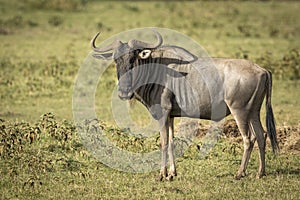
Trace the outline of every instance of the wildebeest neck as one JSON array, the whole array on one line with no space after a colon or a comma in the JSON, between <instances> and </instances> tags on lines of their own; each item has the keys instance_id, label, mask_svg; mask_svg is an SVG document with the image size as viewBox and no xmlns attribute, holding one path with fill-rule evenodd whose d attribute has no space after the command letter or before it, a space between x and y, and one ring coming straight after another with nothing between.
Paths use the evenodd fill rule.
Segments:
<instances>
[{"instance_id":1,"label":"wildebeest neck","mask_svg":"<svg viewBox=\"0 0 300 200\"><path fill-rule=\"evenodd\" d=\"M176 71L164 65L155 63L157 64L149 63L151 64L146 64L137 66L132 69L132 78L134 94L135 98L144 104L149 110L154 118L160 118L161 114L160 106L163 104L163 95L167 90L172 96L172 89L169 83L175 81L175 79L182 79L186 75Z\"/></svg>"}]
</instances>

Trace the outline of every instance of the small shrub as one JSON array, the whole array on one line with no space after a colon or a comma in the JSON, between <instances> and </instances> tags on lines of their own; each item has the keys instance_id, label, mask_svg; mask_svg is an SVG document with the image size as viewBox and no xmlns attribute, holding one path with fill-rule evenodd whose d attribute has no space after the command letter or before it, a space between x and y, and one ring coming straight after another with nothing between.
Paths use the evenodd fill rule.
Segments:
<instances>
[{"instance_id":1,"label":"small shrub","mask_svg":"<svg viewBox=\"0 0 300 200\"><path fill-rule=\"evenodd\" d=\"M237 58L244 59L248 59L249 58L248 54L250 53L246 50L244 50L240 48L239 50L241 50L235 54L236 59Z\"/></svg>"},{"instance_id":2,"label":"small shrub","mask_svg":"<svg viewBox=\"0 0 300 200\"><path fill-rule=\"evenodd\" d=\"M39 123L38 124L43 133L49 136L53 139L57 140L58 143L64 148L68 142L69 142L73 135L75 131L75 127L69 122L65 120L61 121L63 122L58 122L53 114L54 113L47 113L43 115L42 115Z\"/></svg>"},{"instance_id":3,"label":"small shrub","mask_svg":"<svg viewBox=\"0 0 300 200\"><path fill-rule=\"evenodd\" d=\"M130 11L133 12L139 12L139 8L137 6L131 5L126 5L125 3L125 8Z\"/></svg>"},{"instance_id":4,"label":"small shrub","mask_svg":"<svg viewBox=\"0 0 300 200\"><path fill-rule=\"evenodd\" d=\"M6 25L14 27L17 27L24 26L24 21L22 16L18 15L14 16L14 17L9 19L5 21Z\"/></svg>"},{"instance_id":5,"label":"small shrub","mask_svg":"<svg viewBox=\"0 0 300 200\"><path fill-rule=\"evenodd\" d=\"M284 55L280 64L281 64L281 67L285 73L285 76L288 78L293 80L300 79L300 51L296 49L292 49L292 50L288 52L288 53Z\"/></svg>"},{"instance_id":6,"label":"small shrub","mask_svg":"<svg viewBox=\"0 0 300 200\"><path fill-rule=\"evenodd\" d=\"M12 29L19 28L20 28L24 27L25 23L22 16L18 15L16 15L11 18L5 19L0 19L0 34L5 35L9 35L7 34L12 33Z\"/></svg>"},{"instance_id":7,"label":"small shrub","mask_svg":"<svg viewBox=\"0 0 300 200\"><path fill-rule=\"evenodd\" d=\"M300 51L297 49L292 49L281 58L282 59L276 60L274 59L271 52L265 52L261 57L256 60L257 63L266 68L270 70L276 78L282 79L284 80L288 79L292 80L296 80L300 79Z\"/></svg>"},{"instance_id":8,"label":"small shrub","mask_svg":"<svg viewBox=\"0 0 300 200\"><path fill-rule=\"evenodd\" d=\"M59 16L53 16L49 18L48 23L53 26L61 26L59 25L63 24L63 18Z\"/></svg>"},{"instance_id":9,"label":"small shrub","mask_svg":"<svg viewBox=\"0 0 300 200\"><path fill-rule=\"evenodd\" d=\"M38 1L32 0L27 0L28 4L33 7L40 9L50 10L67 11L74 11L78 10L82 7L87 3L87 0L42 0Z\"/></svg>"},{"instance_id":10,"label":"small shrub","mask_svg":"<svg viewBox=\"0 0 300 200\"><path fill-rule=\"evenodd\" d=\"M14 32L13 30L20 28L23 28L27 26L32 27L37 27L38 25L38 23L34 21L30 20L26 20L20 15L16 15L12 17L7 19L0 19L0 35L8 35Z\"/></svg>"},{"instance_id":11,"label":"small shrub","mask_svg":"<svg viewBox=\"0 0 300 200\"><path fill-rule=\"evenodd\" d=\"M39 24L37 22L30 20L29 19L28 24L30 27L37 27Z\"/></svg>"},{"instance_id":12,"label":"small shrub","mask_svg":"<svg viewBox=\"0 0 300 200\"><path fill-rule=\"evenodd\" d=\"M259 38L260 36L259 32L258 32L254 26L250 25L242 24L244 25L238 25L237 28L239 31L243 36L244 37L254 37Z\"/></svg>"},{"instance_id":13,"label":"small shrub","mask_svg":"<svg viewBox=\"0 0 300 200\"><path fill-rule=\"evenodd\" d=\"M277 37L279 34L279 30L278 29L274 27L275 28L271 28L269 35L271 37Z\"/></svg>"},{"instance_id":14,"label":"small shrub","mask_svg":"<svg viewBox=\"0 0 300 200\"><path fill-rule=\"evenodd\" d=\"M13 123L5 122L5 120L0 120L0 157L5 158L16 158L20 156L23 152L26 146L26 145L31 144L36 140L39 138L40 130L38 126L31 126L27 123L23 122L17 123Z\"/></svg>"},{"instance_id":15,"label":"small shrub","mask_svg":"<svg viewBox=\"0 0 300 200\"><path fill-rule=\"evenodd\" d=\"M0 27L0 35L8 35L12 32L6 28Z\"/></svg>"}]
</instances>

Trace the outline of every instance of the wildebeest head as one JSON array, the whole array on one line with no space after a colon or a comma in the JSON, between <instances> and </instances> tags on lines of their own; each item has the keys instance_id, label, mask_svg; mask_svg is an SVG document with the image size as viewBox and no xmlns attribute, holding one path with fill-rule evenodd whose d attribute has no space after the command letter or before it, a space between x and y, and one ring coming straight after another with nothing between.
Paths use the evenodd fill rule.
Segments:
<instances>
[{"instance_id":1,"label":"wildebeest head","mask_svg":"<svg viewBox=\"0 0 300 200\"><path fill-rule=\"evenodd\" d=\"M124 43L118 40L115 41L109 45L103 48L96 47L95 42L96 38L98 37L99 33L97 33L91 41L91 48L98 53L93 55L93 56L100 59L112 59L116 62L118 81L119 81L118 88L118 94L121 99L131 99L134 93L133 84L133 68L139 64L139 60L147 59L150 55L152 50L160 47L163 41L162 36L158 32L153 30L157 38L157 42L153 44L146 43L138 40L131 40L127 43ZM106 53L110 51L113 52Z\"/></svg>"}]
</instances>

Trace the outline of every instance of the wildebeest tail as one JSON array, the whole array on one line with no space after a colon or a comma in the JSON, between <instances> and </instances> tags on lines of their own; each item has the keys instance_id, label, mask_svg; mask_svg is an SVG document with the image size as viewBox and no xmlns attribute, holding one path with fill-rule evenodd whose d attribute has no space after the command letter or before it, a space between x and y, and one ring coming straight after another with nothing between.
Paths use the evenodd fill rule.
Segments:
<instances>
[{"instance_id":1,"label":"wildebeest tail","mask_svg":"<svg viewBox=\"0 0 300 200\"><path fill-rule=\"evenodd\" d=\"M279 148L277 139L275 121L273 111L271 103L272 85L272 76L271 72L267 71L266 94L266 122L267 130L271 143L272 149L274 154L276 154L279 152Z\"/></svg>"}]
</instances>

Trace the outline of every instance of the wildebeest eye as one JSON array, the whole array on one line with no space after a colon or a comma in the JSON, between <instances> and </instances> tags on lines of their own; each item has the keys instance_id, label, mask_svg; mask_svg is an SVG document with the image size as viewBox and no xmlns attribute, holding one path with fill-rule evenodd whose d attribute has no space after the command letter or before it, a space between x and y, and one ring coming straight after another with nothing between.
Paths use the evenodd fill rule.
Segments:
<instances>
[{"instance_id":1,"label":"wildebeest eye","mask_svg":"<svg viewBox=\"0 0 300 200\"><path fill-rule=\"evenodd\" d=\"M151 50L147 49L144 50L139 53L139 57L142 59L147 59L151 54Z\"/></svg>"}]
</instances>

